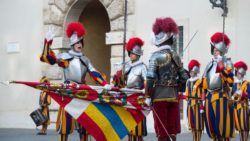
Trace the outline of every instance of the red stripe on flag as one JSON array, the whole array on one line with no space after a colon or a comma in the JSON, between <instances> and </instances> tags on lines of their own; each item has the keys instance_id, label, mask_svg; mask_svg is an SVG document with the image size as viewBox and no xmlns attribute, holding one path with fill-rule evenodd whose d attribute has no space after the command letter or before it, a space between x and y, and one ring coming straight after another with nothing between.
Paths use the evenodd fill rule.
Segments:
<instances>
[{"instance_id":1,"label":"red stripe on flag","mask_svg":"<svg viewBox=\"0 0 250 141\"><path fill-rule=\"evenodd\" d=\"M107 140L101 129L99 127L86 113L83 113L77 120L94 138L98 141L107 141Z\"/></svg>"},{"instance_id":2,"label":"red stripe on flag","mask_svg":"<svg viewBox=\"0 0 250 141\"><path fill-rule=\"evenodd\" d=\"M127 111L129 111L135 120L137 124L138 123L144 119L144 114L141 112L143 111L131 109L127 109Z\"/></svg>"},{"instance_id":3,"label":"red stripe on flag","mask_svg":"<svg viewBox=\"0 0 250 141\"><path fill-rule=\"evenodd\" d=\"M143 106L146 106L144 105L139 104L137 99L140 97L144 97L145 95L141 93L134 93L132 94L127 97L127 101L133 106L137 108L135 109L143 109Z\"/></svg>"},{"instance_id":4,"label":"red stripe on flag","mask_svg":"<svg viewBox=\"0 0 250 141\"><path fill-rule=\"evenodd\" d=\"M48 93L60 106L64 108L68 103L71 103L69 102L73 99L65 96L63 97L57 94L52 92L48 92Z\"/></svg>"},{"instance_id":5,"label":"red stripe on flag","mask_svg":"<svg viewBox=\"0 0 250 141\"><path fill-rule=\"evenodd\" d=\"M87 92L88 90L89 95L85 98L90 101L94 101L94 100L98 99L99 93L94 89L93 89L87 85L80 85L79 89L82 90L86 89Z\"/></svg>"}]
</instances>

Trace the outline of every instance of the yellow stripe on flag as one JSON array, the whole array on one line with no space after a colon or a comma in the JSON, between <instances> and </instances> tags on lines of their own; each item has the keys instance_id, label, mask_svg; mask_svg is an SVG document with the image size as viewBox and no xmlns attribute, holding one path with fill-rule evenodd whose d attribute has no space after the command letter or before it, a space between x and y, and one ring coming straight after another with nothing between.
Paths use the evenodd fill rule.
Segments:
<instances>
[{"instance_id":1,"label":"yellow stripe on flag","mask_svg":"<svg viewBox=\"0 0 250 141\"><path fill-rule=\"evenodd\" d=\"M84 112L96 123L103 132L107 140L112 140L116 141L120 140L119 136L117 134L114 129L115 128L109 129L107 131L107 127L112 127L111 123L108 120L94 105L94 104L91 103Z\"/></svg>"},{"instance_id":2,"label":"yellow stripe on flag","mask_svg":"<svg viewBox=\"0 0 250 141\"><path fill-rule=\"evenodd\" d=\"M119 116L122 121L128 130L129 132L134 128L135 128L137 124L130 112L129 112L125 109L121 107L115 106L110 106L112 107L115 112L116 110L116 112Z\"/></svg>"}]
</instances>

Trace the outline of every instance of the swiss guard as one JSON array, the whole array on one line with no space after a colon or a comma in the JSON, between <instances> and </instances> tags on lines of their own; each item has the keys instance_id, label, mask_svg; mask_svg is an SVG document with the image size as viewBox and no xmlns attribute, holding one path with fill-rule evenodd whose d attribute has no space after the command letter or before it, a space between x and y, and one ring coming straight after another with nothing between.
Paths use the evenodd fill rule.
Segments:
<instances>
[{"instance_id":1,"label":"swiss guard","mask_svg":"<svg viewBox=\"0 0 250 141\"><path fill-rule=\"evenodd\" d=\"M143 62L139 60L143 53L142 47L144 43L140 38L136 37L134 37L129 40L126 46L126 49L130 58L130 62L125 66L125 78L126 86L127 88L138 89L144 89L144 82L146 82L146 76L147 70L146 66ZM145 116L144 120L141 121L136 128L129 133L129 141L143 141L143 136L147 136L146 118Z\"/></svg>"},{"instance_id":2,"label":"swiss guard","mask_svg":"<svg viewBox=\"0 0 250 141\"><path fill-rule=\"evenodd\" d=\"M141 90L145 88L146 77L147 69L146 65L140 60L140 58L143 54L143 52L142 48L144 43L141 39L137 37L132 37L134 38L130 38L126 45L126 49L130 58L130 61L125 63L125 67L124 74L121 69L117 71L113 78L113 82L116 87L125 87L131 89L141 89ZM134 130L130 131L128 137L128 141L143 141L143 136L147 136L146 118L143 119L135 128ZM121 78L124 77L125 79Z\"/></svg>"},{"instance_id":3,"label":"swiss guard","mask_svg":"<svg viewBox=\"0 0 250 141\"><path fill-rule=\"evenodd\" d=\"M62 68L63 68L65 80L65 83L72 83L85 84L85 77L88 72L92 78L98 83L105 87L105 89L110 90L111 87L98 71L94 68L87 56L86 56L81 52L84 46L84 42L85 30L82 24L78 22L72 22L67 25L66 34L69 39L69 46L72 48L68 52L62 53L56 57L54 53L50 48L53 41L53 34L51 31L47 32L44 44L44 49L42 54L40 58L41 61L52 65L57 64ZM74 126L74 119L60 106L58 114L56 125L57 130L60 135L60 141L67 141L69 134L73 132ZM88 139L91 139L87 132L84 128L80 126L78 130L80 137L80 141L88 141Z\"/></svg>"},{"instance_id":4,"label":"swiss guard","mask_svg":"<svg viewBox=\"0 0 250 141\"><path fill-rule=\"evenodd\" d=\"M203 76L203 88L207 91L205 101L205 120L206 130L210 138L211 138L215 141L228 141L231 137L235 137L234 123L233 112L233 108L230 101L231 97L230 94L230 87L232 87L234 79L233 68L233 64L230 58L227 58L225 55L229 49L230 40L226 34L218 32L211 36L211 53L213 56L212 61L209 62L205 69Z\"/></svg>"},{"instance_id":5,"label":"swiss guard","mask_svg":"<svg viewBox=\"0 0 250 141\"><path fill-rule=\"evenodd\" d=\"M51 97L46 93L48 92L43 91L40 93L39 102L40 108L43 113L47 118L47 121L42 124L42 130L41 128L40 132L36 133L39 135L45 135L47 134L47 130L48 126L50 123L49 107L49 106L51 103ZM43 76L40 80L40 82L49 82L49 79L45 76Z\"/></svg>"},{"instance_id":6,"label":"swiss guard","mask_svg":"<svg viewBox=\"0 0 250 141\"><path fill-rule=\"evenodd\" d=\"M248 100L248 96L250 93L250 86L248 81L244 79L244 77L248 68L245 62L241 61L234 63L235 71L235 76L236 76L232 89L232 98L235 103L234 104L234 110L235 126L238 131L239 131L240 135L240 141L246 141L248 140L249 128L249 117Z\"/></svg>"},{"instance_id":7,"label":"swiss guard","mask_svg":"<svg viewBox=\"0 0 250 141\"><path fill-rule=\"evenodd\" d=\"M194 59L190 61L188 65L188 69L191 77L188 80L187 79L185 92L187 101L188 101L187 110L188 122L189 128L192 132L193 136L193 141L201 141L201 138L202 132L204 129L204 116L203 118L204 108L203 101L204 95L204 91L202 87L202 82L198 75L200 71L200 63L196 60Z\"/></svg>"},{"instance_id":8,"label":"swiss guard","mask_svg":"<svg viewBox=\"0 0 250 141\"><path fill-rule=\"evenodd\" d=\"M178 94L179 84L185 84L189 76L184 69L180 58L178 54L173 51L174 46L178 32L178 27L175 21L169 17L164 18L157 18L153 26L154 37L153 38L153 43L157 48L150 58L148 70L147 75L147 85L146 92L152 99L152 108L154 121L154 125L158 141L176 141L176 136L180 131L180 112L178 98Z\"/></svg>"}]
</instances>

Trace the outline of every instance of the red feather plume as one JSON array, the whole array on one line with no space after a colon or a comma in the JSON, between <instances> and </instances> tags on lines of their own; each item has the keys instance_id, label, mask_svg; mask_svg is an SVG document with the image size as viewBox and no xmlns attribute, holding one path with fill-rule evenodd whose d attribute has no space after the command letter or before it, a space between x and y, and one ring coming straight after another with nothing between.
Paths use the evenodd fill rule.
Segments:
<instances>
[{"instance_id":1,"label":"red feather plume","mask_svg":"<svg viewBox=\"0 0 250 141\"><path fill-rule=\"evenodd\" d=\"M140 38L136 37L129 39L128 44L127 42L126 47L127 51L130 51L137 45L141 47L142 47L144 43Z\"/></svg>"},{"instance_id":2,"label":"red feather plume","mask_svg":"<svg viewBox=\"0 0 250 141\"><path fill-rule=\"evenodd\" d=\"M153 23L153 27L152 29L155 35L159 34L161 32L174 32L172 33L177 34L179 30L178 31L178 27L176 23L172 18L168 17L164 18L157 18L154 24Z\"/></svg>"},{"instance_id":3,"label":"red feather plume","mask_svg":"<svg viewBox=\"0 0 250 141\"><path fill-rule=\"evenodd\" d=\"M66 30L66 34L69 39L73 33L76 32L78 37L86 36L84 35L86 34L84 26L79 22L72 22L68 24Z\"/></svg>"},{"instance_id":4,"label":"red feather plume","mask_svg":"<svg viewBox=\"0 0 250 141\"><path fill-rule=\"evenodd\" d=\"M248 68L248 67L246 63L242 61L239 61L235 63L234 66L236 69L243 68L246 72Z\"/></svg>"},{"instance_id":5,"label":"red feather plume","mask_svg":"<svg viewBox=\"0 0 250 141\"><path fill-rule=\"evenodd\" d=\"M218 43L222 41L223 41L223 36L224 38L224 42L227 47L230 43L230 40L227 35L220 32L217 32L213 34L210 39L212 40L210 41L214 43Z\"/></svg>"},{"instance_id":6,"label":"red feather plume","mask_svg":"<svg viewBox=\"0 0 250 141\"><path fill-rule=\"evenodd\" d=\"M200 67L200 63L196 60L194 59L190 61L188 65L188 67L189 71L193 69L194 66Z\"/></svg>"}]
</instances>

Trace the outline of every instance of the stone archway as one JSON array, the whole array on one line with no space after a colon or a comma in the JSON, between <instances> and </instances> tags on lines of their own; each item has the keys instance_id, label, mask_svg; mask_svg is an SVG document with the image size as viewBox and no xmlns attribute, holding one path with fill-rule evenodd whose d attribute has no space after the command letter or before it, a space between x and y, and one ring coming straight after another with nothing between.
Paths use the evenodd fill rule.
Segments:
<instances>
[{"instance_id":1,"label":"stone archway","mask_svg":"<svg viewBox=\"0 0 250 141\"><path fill-rule=\"evenodd\" d=\"M124 23L123 18L124 20L124 0L48 0L48 3L45 3L43 12L44 18L44 32L48 31L49 28L54 30L55 36L52 47L52 49L59 50L56 52L62 52L63 50L68 49L68 41L64 33L65 26L68 22L73 21L78 21L81 15L87 4L93 1L99 1L103 6L106 10L109 18L110 26L110 32L107 32L105 38L105 43L111 47L110 60L111 67L110 74L114 74L114 69L113 64L122 60L123 35ZM134 26L135 21L134 16L135 18L134 11L134 0L129 0L128 5L128 22L127 35L127 39L134 35ZM62 79L62 73L58 67L54 66L45 66L42 71L43 75L45 75L53 79L58 79L58 80Z\"/></svg>"}]
</instances>

